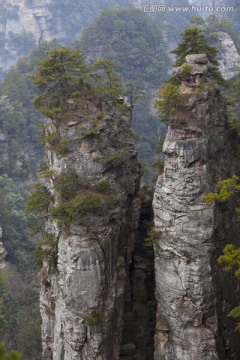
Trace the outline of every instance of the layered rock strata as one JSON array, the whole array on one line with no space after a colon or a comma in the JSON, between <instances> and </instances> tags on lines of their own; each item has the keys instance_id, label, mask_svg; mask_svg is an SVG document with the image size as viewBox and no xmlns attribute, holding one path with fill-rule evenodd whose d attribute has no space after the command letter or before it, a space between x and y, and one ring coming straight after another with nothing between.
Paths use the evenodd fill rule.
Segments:
<instances>
[{"instance_id":1,"label":"layered rock strata","mask_svg":"<svg viewBox=\"0 0 240 360\"><path fill-rule=\"evenodd\" d=\"M72 170L88 183L84 190L80 189L82 195L89 194L89 199L96 199L98 204L88 203L88 210L81 210L71 223L64 226L49 216L46 222L46 231L53 234L57 240L57 266L54 270L46 262L42 269L41 304L43 352L43 360L113 360L118 358L122 332L124 298L126 283L126 271L131 261L135 238L135 231L138 226L140 207L140 202L137 195L139 186L140 170L132 140L129 119L117 112L101 112L94 104L90 103L74 110L72 118L68 123L57 124L49 119L46 125L46 132L57 134L67 145L62 153L49 149L47 155L47 162L54 175L48 186L57 205L59 200L59 193L54 189L60 175Z\"/></svg>"},{"instance_id":2,"label":"layered rock strata","mask_svg":"<svg viewBox=\"0 0 240 360\"><path fill-rule=\"evenodd\" d=\"M224 339L219 339L219 311L223 300L217 292L213 277L218 270L215 257L216 244L220 233L222 238L226 238L223 227L223 221L222 209L204 203L201 196L212 190L214 184L230 175L230 150L224 103L218 89L205 83L195 86L191 86L192 78L188 87L185 81L180 87L181 95L181 107L174 113L169 125L168 131L163 149L165 156L164 173L158 177L153 204L156 229L159 233L159 239L154 246L155 254L156 295L157 303L157 321L155 339L155 360L209 360L226 359Z\"/></svg>"}]
</instances>

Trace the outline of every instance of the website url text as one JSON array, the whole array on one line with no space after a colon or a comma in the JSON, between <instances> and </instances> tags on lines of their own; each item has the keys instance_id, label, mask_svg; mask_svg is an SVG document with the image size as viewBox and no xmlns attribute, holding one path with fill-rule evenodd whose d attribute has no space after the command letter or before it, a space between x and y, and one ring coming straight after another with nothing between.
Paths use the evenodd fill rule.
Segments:
<instances>
[{"instance_id":1,"label":"website url text","mask_svg":"<svg viewBox=\"0 0 240 360\"><path fill-rule=\"evenodd\" d=\"M153 5L141 5L140 8L142 12L152 13L179 12L232 12L234 11L234 7L228 6L207 6L209 5L202 6L194 6L196 5L188 6L170 6L155 4L151 4Z\"/></svg>"}]
</instances>

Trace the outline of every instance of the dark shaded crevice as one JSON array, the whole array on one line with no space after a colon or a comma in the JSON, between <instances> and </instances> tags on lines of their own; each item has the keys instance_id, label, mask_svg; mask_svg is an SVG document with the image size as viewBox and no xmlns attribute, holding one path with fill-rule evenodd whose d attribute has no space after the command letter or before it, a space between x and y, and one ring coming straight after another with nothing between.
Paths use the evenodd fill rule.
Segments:
<instances>
[{"instance_id":1,"label":"dark shaded crevice","mask_svg":"<svg viewBox=\"0 0 240 360\"><path fill-rule=\"evenodd\" d=\"M227 315L235 307L239 305L239 284L235 277L233 272L227 272L218 264L217 260L223 253L223 249L226 244L233 244L238 248L240 243L239 230L240 224L237 220L235 209L236 205L233 199L227 203L216 206L215 213L216 221L222 225L217 229L215 229L214 235L215 249L211 261L212 275L217 301L216 301L218 321L218 329L217 344L219 360L240 360L239 333L235 328L237 321Z\"/></svg>"},{"instance_id":2,"label":"dark shaded crevice","mask_svg":"<svg viewBox=\"0 0 240 360\"><path fill-rule=\"evenodd\" d=\"M135 234L135 244L131 262L127 270L128 274L124 309L122 343L119 358L119 360L154 360L154 341L156 308L155 291L154 258L153 249L145 246L144 239L147 235L148 225L153 221L152 196L143 189L141 191L141 213L139 227Z\"/></svg>"}]
</instances>

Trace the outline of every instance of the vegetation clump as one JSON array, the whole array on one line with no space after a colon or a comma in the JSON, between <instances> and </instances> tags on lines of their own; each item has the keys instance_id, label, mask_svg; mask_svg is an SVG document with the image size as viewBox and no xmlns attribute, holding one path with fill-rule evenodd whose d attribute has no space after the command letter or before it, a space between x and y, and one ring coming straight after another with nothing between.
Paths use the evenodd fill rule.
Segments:
<instances>
[{"instance_id":1,"label":"vegetation clump","mask_svg":"<svg viewBox=\"0 0 240 360\"><path fill-rule=\"evenodd\" d=\"M164 160L163 160L159 158L158 159L153 162L154 163L149 164L149 167L153 169L155 169L159 172L157 173L160 174L163 172L164 168Z\"/></svg>"},{"instance_id":2,"label":"vegetation clump","mask_svg":"<svg viewBox=\"0 0 240 360\"><path fill-rule=\"evenodd\" d=\"M209 193L203 196L202 199L207 203L212 203L216 201L224 202L234 195L238 192L240 191L240 180L238 176L235 175L231 177L233 178L229 178L219 182L217 185L217 187L219 191L214 193Z\"/></svg>"},{"instance_id":3,"label":"vegetation clump","mask_svg":"<svg viewBox=\"0 0 240 360\"><path fill-rule=\"evenodd\" d=\"M50 209L50 213L53 218L57 219L60 224L69 224L71 223L82 214L83 216L86 212L90 212L99 209L104 203L104 197L100 194L89 191L84 193L78 193L76 197L71 200L67 201L60 201L58 205L55 206Z\"/></svg>"},{"instance_id":4,"label":"vegetation clump","mask_svg":"<svg viewBox=\"0 0 240 360\"><path fill-rule=\"evenodd\" d=\"M90 186L89 182L86 178L81 176L73 169L71 169L55 178L54 182L54 186L59 196L59 200L57 204L49 208L49 214L61 224L69 224L78 219L79 221L90 212L95 212L97 211L107 204L111 203L115 199L114 195L110 193L110 185L105 179L96 184Z\"/></svg>"},{"instance_id":5,"label":"vegetation clump","mask_svg":"<svg viewBox=\"0 0 240 360\"><path fill-rule=\"evenodd\" d=\"M25 210L27 214L33 213L34 214L46 214L48 211L49 206L50 206L53 201L53 197L50 193L46 186L41 183L35 183L33 186L33 190L25 207Z\"/></svg>"},{"instance_id":6,"label":"vegetation clump","mask_svg":"<svg viewBox=\"0 0 240 360\"><path fill-rule=\"evenodd\" d=\"M34 258L38 266L42 267L43 263L47 262L50 267L52 267L56 268L57 266L57 259L58 245L58 241L54 235L55 234L47 233L47 232L42 235L41 241L38 244L37 248L33 253Z\"/></svg>"},{"instance_id":7,"label":"vegetation clump","mask_svg":"<svg viewBox=\"0 0 240 360\"><path fill-rule=\"evenodd\" d=\"M4 348L4 344L0 343L0 360L20 360L20 354L17 352L12 351L8 353L5 352Z\"/></svg>"},{"instance_id":8,"label":"vegetation clump","mask_svg":"<svg viewBox=\"0 0 240 360\"><path fill-rule=\"evenodd\" d=\"M169 120L174 111L180 107L181 107L181 95L180 91L179 86L170 82L169 83L167 82L157 91L156 95L158 99L155 102L155 107L160 114L161 120L165 121Z\"/></svg>"},{"instance_id":9,"label":"vegetation clump","mask_svg":"<svg viewBox=\"0 0 240 360\"><path fill-rule=\"evenodd\" d=\"M124 150L120 150L120 151L109 156L103 159L103 164L109 166L117 167L121 165L126 159L129 154L128 155L128 151Z\"/></svg>"},{"instance_id":10,"label":"vegetation clump","mask_svg":"<svg viewBox=\"0 0 240 360\"><path fill-rule=\"evenodd\" d=\"M93 309L90 315L86 316L84 320L85 320L86 324L90 326L94 326L98 325L102 323L104 319L103 315L103 311L102 309L98 307L99 308Z\"/></svg>"},{"instance_id":11,"label":"vegetation clump","mask_svg":"<svg viewBox=\"0 0 240 360\"><path fill-rule=\"evenodd\" d=\"M117 99L119 95L123 93L123 89L119 81L119 78L113 70L114 64L112 60L97 60L93 65L88 65L85 60L83 55L80 51L71 49L66 47L63 47L47 51L47 57L40 59L36 73L31 79L41 92L41 95L37 96L34 101L35 106L43 115L61 122L69 119L74 108L74 104L90 101L96 102L98 106L117 106Z\"/></svg>"},{"instance_id":12,"label":"vegetation clump","mask_svg":"<svg viewBox=\"0 0 240 360\"><path fill-rule=\"evenodd\" d=\"M217 48L213 46L209 45L209 44L203 31L199 26L192 26L187 27L185 31L182 35L183 41L178 44L177 48L171 51L172 53L176 55L176 61L175 66L180 66L184 64L186 56L192 54L206 54L211 66L209 66L207 74L207 79L210 81L215 81L220 84L224 85L225 82L218 68L218 63L216 59L217 53ZM185 72L189 72L189 69L185 69Z\"/></svg>"},{"instance_id":13,"label":"vegetation clump","mask_svg":"<svg viewBox=\"0 0 240 360\"><path fill-rule=\"evenodd\" d=\"M232 177L219 182L217 185L218 189L218 193L210 193L203 196L202 199L208 203L214 203L215 201L224 202L233 197L235 198L238 197L240 189L240 179L237 175L232 176ZM237 279L240 280L240 248L239 248L232 244L228 244L223 248L223 253L218 259L218 264L222 266L224 271L234 271L234 274ZM227 315L240 320L240 306L238 306L231 310L231 312ZM240 207L236 207L236 211L239 217L240 214ZM240 331L240 321L237 325L236 329Z\"/></svg>"},{"instance_id":14,"label":"vegetation clump","mask_svg":"<svg viewBox=\"0 0 240 360\"><path fill-rule=\"evenodd\" d=\"M152 247L160 238L162 234L162 232L151 228L152 229L149 229L147 233L147 237L144 240L145 246L150 247Z\"/></svg>"}]
</instances>

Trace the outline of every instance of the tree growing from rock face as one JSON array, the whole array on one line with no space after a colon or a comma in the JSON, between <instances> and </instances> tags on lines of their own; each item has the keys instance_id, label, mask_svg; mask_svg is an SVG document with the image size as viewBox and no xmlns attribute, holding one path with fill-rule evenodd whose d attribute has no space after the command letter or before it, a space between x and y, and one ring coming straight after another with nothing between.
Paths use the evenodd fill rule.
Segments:
<instances>
[{"instance_id":1,"label":"tree growing from rock face","mask_svg":"<svg viewBox=\"0 0 240 360\"><path fill-rule=\"evenodd\" d=\"M209 193L203 196L203 200L207 203L213 203L216 201L221 203L225 202L232 197L239 198L240 184L240 179L237 175L232 176L232 177L219 182L217 185L219 191L214 193ZM236 279L240 280L240 248L239 248L232 244L228 244L223 248L223 253L218 259L218 264L222 266L224 271L234 271L234 276L235 274ZM240 306L233 308L228 315L239 320L236 329L240 331ZM240 207L239 206L235 209L239 217L240 213Z\"/></svg>"},{"instance_id":2,"label":"tree growing from rock face","mask_svg":"<svg viewBox=\"0 0 240 360\"><path fill-rule=\"evenodd\" d=\"M166 83L160 88L156 94L158 98L155 103L155 107L160 113L163 120L168 120L170 117L173 111L177 109L180 105L180 100L181 96L179 88L176 84L170 83Z\"/></svg>"}]
</instances>

